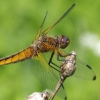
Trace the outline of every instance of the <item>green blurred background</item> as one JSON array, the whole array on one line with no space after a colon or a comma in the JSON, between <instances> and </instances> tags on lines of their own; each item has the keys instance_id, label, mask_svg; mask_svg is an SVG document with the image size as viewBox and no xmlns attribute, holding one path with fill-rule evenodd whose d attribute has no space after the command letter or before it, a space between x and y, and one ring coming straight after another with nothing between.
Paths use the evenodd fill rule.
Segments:
<instances>
[{"instance_id":1,"label":"green blurred background","mask_svg":"<svg viewBox=\"0 0 100 100\"><path fill-rule=\"evenodd\" d=\"M63 21L62 21L51 30L48 35L53 36L59 35L61 34L65 35L69 37L71 42L67 49L66 48L67 52L71 52L73 50L77 52L77 57L83 61L91 65L97 76L97 80L95 81L88 81L80 79L74 77L68 78L64 84L66 89L68 100L100 100L100 77L99 79L100 73L100 20L100 1L98 0L83 0L85 1L77 0L24 0L0 0L0 54L0 58L12 54L21 50L25 48L30 45L34 38L40 26L46 12L47 11L48 11L48 15L45 23L43 29L47 28L55 22L75 1L77 4L74 9L70 12L68 16L63 19ZM0 100L25 100L26 97L30 94L35 91L42 91L45 89L41 84L32 74L29 67L28 62L29 61L23 61L25 62L8 65L7 65L0 67ZM61 100L60 98L56 98L55 100Z\"/></svg>"}]
</instances>

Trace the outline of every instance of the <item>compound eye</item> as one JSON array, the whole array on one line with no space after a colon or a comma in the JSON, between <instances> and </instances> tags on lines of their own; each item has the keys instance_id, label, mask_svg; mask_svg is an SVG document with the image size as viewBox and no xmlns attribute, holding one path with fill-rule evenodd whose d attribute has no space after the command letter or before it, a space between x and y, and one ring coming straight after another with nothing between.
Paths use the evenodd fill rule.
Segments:
<instances>
[{"instance_id":1,"label":"compound eye","mask_svg":"<svg viewBox=\"0 0 100 100\"><path fill-rule=\"evenodd\" d=\"M69 45L70 41L68 37L66 37L63 35L61 35L60 38L60 48L64 49L65 48Z\"/></svg>"}]
</instances>

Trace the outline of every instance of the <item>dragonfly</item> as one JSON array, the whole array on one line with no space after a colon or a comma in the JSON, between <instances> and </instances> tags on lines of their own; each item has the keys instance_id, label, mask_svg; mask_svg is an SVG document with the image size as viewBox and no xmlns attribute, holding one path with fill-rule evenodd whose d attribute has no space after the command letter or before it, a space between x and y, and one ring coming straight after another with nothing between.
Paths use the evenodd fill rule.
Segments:
<instances>
[{"instance_id":1,"label":"dragonfly","mask_svg":"<svg viewBox=\"0 0 100 100\"><path fill-rule=\"evenodd\" d=\"M30 46L23 50L21 50L21 51L6 57L0 59L0 66L9 64L14 63L15 63L29 59L30 59L29 64L29 65L33 72L34 76L36 76L36 78L48 88L52 90L54 90L59 78L49 65L49 63L48 63L43 55L43 53L51 52L51 54L55 54L54 53L61 55L59 56L66 56L66 54L64 54L61 50L61 49L65 49L69 44L70 42L69 38L63 35L54 37L48 36L47 35L48 32L56 25L65 17L66 17L66 14L67 16L69 12L73 9L76 4L74 3L57 21L44 31L42 33L42 29L47 15L47 12L40 27L35 38L35 39ZM66 94L63 85L62 88L59 90L62 91L57 94L62 98L65 98Z\"/></svg>"},{"instance_id":2,"label":"dragonfly","mask_svg":"<svg viewBox=\"0 0 100 100\"><path fill-rule=\"evenodd\" d=\"M84 79L91 80L96 80L96 76L94 72L90 66L80 60L76 58L76 52L72 51L71 53L67 54L66 58L65 56L64 59L60 59L58 54L58 58L57 59L62 62L60 66L56 64L52 61L53 57L53 55L51 55L51 59L49 63L49 65L53 67L52 65L56 66L56 67L60 69L58 70L55 68L58 72L59 70L60 76L60 78L57 85L56 86L56 87L51 97L50 96L50 100L53 100L59 90L62 86L64 82L66 79L67 78L71 76L76 76ZM68 98L66 96L65 100Z\"/></svg>"}]
</instances>

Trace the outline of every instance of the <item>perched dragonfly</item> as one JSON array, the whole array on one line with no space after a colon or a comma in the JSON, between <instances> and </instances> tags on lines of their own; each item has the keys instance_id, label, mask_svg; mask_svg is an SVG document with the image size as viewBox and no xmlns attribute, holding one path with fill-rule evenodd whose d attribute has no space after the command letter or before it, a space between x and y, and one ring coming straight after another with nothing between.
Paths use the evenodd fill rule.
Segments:
<instances>
[{"instance_id":1,"label":"perched dragonfly","mask_svg":"<svg viewBox=\"0 0 100 100\"><path fill-rule=\"evenodd\" d=\"M42 23L40 27L36 36L36 38L31 45L27 48L17 53L4 58L1 58L0 61L0 65L4 65L8 64L15 63L28 59L30 59L30 65L32 69L33 73L37 78L42 83L48 88L52 90L54 90L59 78L52 70L52 69L47 62L43 55L43 53L50 51L53 55L56 51L56 53L61 56L67 56L59 49L65 49L68 45L70 42L69 38L63 35L54 37L47 36L46 34L57 24L73 9L76 4L74 3L58 20L52 25L44 31L42 32L41 33L47 14L47 12ZM65 98L66 94L64 90L63 85L60 91L62 92L58 93L58 94L60 97Z\"/></svg>"},{"instance_id":2,"label":"perched dragonfly","mask_svg":"<svg viewBox=\"0 0 100 100\"><path fill-rule=\"evenodd\" d=\"M64 18L73 8L76 4L75 3L62 15L64 16L62 16L52 25L43 32L41 33L42 28L47 15L47 12L42 23L40 27L36 36L36 38L31 45L27 48L17 53L4 58L0 59L0 65L11 64L9 63L14 63L25 60L29 58L31 58L35 56L38 56L40 52L41 53L47 52L49 51L53 51L51 52L57 51L58 54L62 56L66 56L60 51L60 47L62 49L66 48L69 44L70 42L69 38L63 35L55 37L51 37L46 35L50 30Z\"/></svg>"},{"instance_id":3,"label":"perched dragonfly","mask_svg":"<svg viewBox=\"0 0 100 100\"><path fill-rule=\"evenodd\" d=\"M73 76L71 75L75 76L85 79L92 80L96 80L96 76L94 72L91 67L80 60L76 58L76 52L72 51L69 55L68 53L67 55L64 59L60 60L62 59L59 59L59 54L58 56L58 60L63 62L62 63L60 66L56 64L53 62L52 63L53 55L51 55L51 59L49 63L49 65L56 69L58 71L59 71L60 75L60 78L57 85L56 86L56 87L50 99L50 100L54 100L53 99L59 90L63 85L63 83L67 77L68 79L69 76ZM59 68L59 70L57 69L51 65L57 66L55 67ZM65 100L68 98L66 96Z\"/></svg>"}]
</instances>

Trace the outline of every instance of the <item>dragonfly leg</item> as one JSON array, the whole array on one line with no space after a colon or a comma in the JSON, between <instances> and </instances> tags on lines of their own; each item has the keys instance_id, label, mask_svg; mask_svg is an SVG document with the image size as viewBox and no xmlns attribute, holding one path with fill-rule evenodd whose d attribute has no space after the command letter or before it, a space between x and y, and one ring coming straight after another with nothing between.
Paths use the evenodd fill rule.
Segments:
<instances>
[{"instance_id":1,"label":"dragonfly leg","mask_svg":"<svg viewBox=\"0 0 100 100\"><path fill-rule=\"evenodd\" d=\"M51 65L52 64L57 67L60 68L59 66L52 62L52 58L53 58L55 52L52 52L51 56L48 63L50 67L56 70L56 71L60 72L59 69L56 68Z\"/></svg>"},{"instance_id":2,"label":"dragonfly leg","mask_svg":"<svg viewBox=\"0 0 100 100\"><path fill-rule=\"evenodd\" d=\"M54 69L59 72L60 72L60 68L61 67L56 64L52 62L53 57L55 52L52 52L51 56L48 63L50 67ZM60 55L58 53L57 58L58 61L64 61L59 59ZM64 87L62 82L61 86L65 91L65 88ZM64 100L67 100L67 96L65 96ZM57 67L57 68L54 67L50 64L52 64ZM58 67L59 69L57 69ZM62 56L61 55L61 57L62 57Z\"/></svg>"},{"instance_id":3,"label":"dragonfly leg","mask_svg":"<svg viewBox=\"0 0 100 100\"><path fill-rule=\"evenodd\" d=\"M48 63L50 67L51 65L52 64L57 67L60 68L58 65L52 62L53 57L55 52L52 52L51 56L49 60L49 63ZM53 67L53 66L52 65L52 67Z\"/></svg>"},{"instance_id":4,"label":"dragonfly leg","mask_svg":"<svg viewBox=\"0 0 100 100\"><path fill-rule=\"evenodd\" d=\"M57 56L57 60L60 61L64 61L64 59L60 59L60 57L64 57L58 54Z\"/></svg>"},{"instance_id":5,"label":"dragonfly leg","mask_svg":"<svg viewBox=\"0 0 100 100\"><path fill-rule=\"evenodd\" d=\"M58 68L60 68L60 66L59 66L53 62L52 61L55 51L54 53L53 51L49 60L49 63L48 63L50 67L55 68L53 69L57 69L50 65L52 64ZM65 57L60 55L60 54L57 54L57 60L60 61L64 61L64 59L60 59L60 57Z\"/></svg>"},{"instance_id":6,"label":"dragonfly leg","mask_svg":"<svg viewBox=\"0 0 100 100\"><path fill-rule=\"evenodd\" d=\"M52 52L51 56L48 63L50 67L58 71L59 72L60 72L60 66L59 66L52 61L53 57L55 52ZM57 60L59 61L63 61L65 60L61 60L60 57L64 57L59 54L57 56ZM53 65L56 66L56 68L52 66ZM59 69L57 69L58 67ZM51 65L51 64L52 64L52 65Z\"/></svg>"},{"instance_id":7,"label":"dragonfly leg","mask_svg":"<svg viewBox=\"0 0 100 100\"><path fill-rule=\"evenodd\" d=\"M53 58L55 52L52 52L51 56L49 60L49 64L48 62L49 66L52 61L52 57Z\"/></svg>"}]
</instances>

